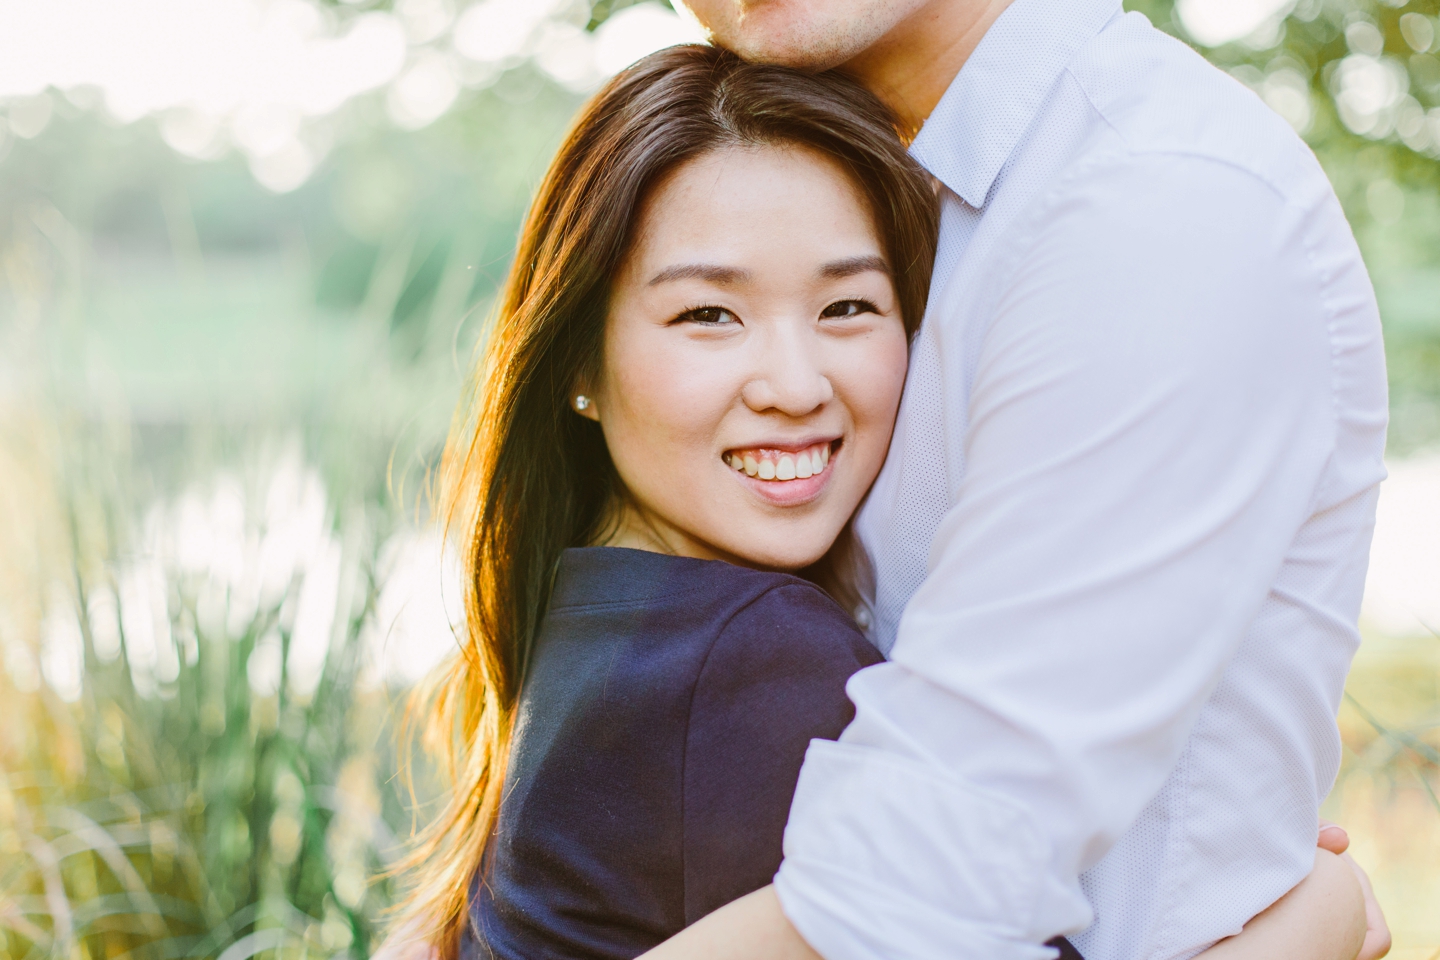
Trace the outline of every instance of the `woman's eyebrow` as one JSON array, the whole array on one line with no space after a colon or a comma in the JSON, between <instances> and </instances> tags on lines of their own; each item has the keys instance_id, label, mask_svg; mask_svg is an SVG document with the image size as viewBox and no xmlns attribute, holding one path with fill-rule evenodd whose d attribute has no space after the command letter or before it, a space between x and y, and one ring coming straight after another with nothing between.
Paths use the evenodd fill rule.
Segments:
<instances>
[{"instance_id":1,"label":"woman's eyebrow","mask_svg":"<svg viewBox=\"0 0 1440 960\"><path fill-rule=\"evenodd\" d=\"M660 271L647 282L650 286L687 279L700 279L719 284L729 284L747 281L751 276L750 271L741 268L710 264L683 264L668 267Z\"/></svg>"},{"instance_id":2,"label":"woman's eyebrow","mask_svg":"<svg viewBox=\"0 0 1440 960\"><path fill-rule=\"evenodd\" d=\"M891 270L883 258L873 255L864 255L828 262L819 269L819 275L826 279L841 279L869 271L877 271L887 275L891 275Z\"/></svg>"}]
</instances>

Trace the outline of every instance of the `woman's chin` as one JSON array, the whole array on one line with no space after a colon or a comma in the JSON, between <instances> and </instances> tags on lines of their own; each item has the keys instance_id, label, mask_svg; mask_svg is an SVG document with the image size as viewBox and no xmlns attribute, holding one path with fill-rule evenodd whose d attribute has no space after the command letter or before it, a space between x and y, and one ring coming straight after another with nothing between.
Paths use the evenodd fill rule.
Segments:
<instances>
[{"instance_id":1,"label":"woman's chin","mask_svg":"<svg viewBox=\"0 0 1440 960\"><path fill-rule=\"evenodd\" d=\"M810 567L824 557L838 535L838 530L828 535L794 535L794 531L771 531L762 536L745 538L744 542L725 545L721 550L731 562L750 567L787 573L796 573ZM790 536L778 536L782 532L790 533Z\"/></svg>"}]
</instances>

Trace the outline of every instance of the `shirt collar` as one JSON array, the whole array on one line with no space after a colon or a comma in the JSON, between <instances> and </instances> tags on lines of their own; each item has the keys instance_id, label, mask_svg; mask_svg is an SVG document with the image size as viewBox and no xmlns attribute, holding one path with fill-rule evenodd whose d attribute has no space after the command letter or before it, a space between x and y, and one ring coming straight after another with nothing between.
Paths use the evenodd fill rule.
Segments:
<instances>
[{"instance_id":1,"label":"shirt collar","mask_svg":"<svg viewBox=\"0 0 1440 960\"><path fill-rule=\"evenodd\" d=\"M910 153L928 170L973 208L982 208L995 179L1075 52L1121 12L1119 0L1017 0L996 20L948 88L912 144Z\"/></svg>"}]
</instances>

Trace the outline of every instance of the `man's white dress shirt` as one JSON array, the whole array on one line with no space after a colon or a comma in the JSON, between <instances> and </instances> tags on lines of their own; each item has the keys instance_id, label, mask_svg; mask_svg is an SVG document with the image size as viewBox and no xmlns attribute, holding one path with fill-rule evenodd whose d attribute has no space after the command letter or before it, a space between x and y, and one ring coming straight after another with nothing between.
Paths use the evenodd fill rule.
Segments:
<instances>
[{"instance_id":1,"label":"man's white dress shirt","mask_svg":"<svg viewBox=\"0 0 1440 960\"><path fill-rule=\"evenodd\" d=\"M944 185L937 266L889 458L857 523L876 576L872 632L891 661L858 673L848 686L858 714L839 742L812 743L799 780L776 884L786 915L827 960L1016 960L1053 956L1041 942L1066 932L1089 960L1185 959L1227 935L1302 879L1312 865L1318 803L1329 791L1341 755L1334 717L1351 657L1382 461L1387 404L1380 326L1370 283L1340 206L1312 153L1254 94L1114 0L1017 0L992 27L919 134L912 152Z\"/></svg>"}]
</instances>

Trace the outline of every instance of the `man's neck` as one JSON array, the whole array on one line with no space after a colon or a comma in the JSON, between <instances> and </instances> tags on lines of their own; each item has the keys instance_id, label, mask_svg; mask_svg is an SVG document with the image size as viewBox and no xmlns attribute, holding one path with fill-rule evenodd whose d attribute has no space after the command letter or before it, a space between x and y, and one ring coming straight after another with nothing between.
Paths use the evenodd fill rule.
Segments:
<instances>
[{"instance_id":1,"label":"man's neck","mask_svg":"<svg viewBox=\"0 0 1440 960\"><path fill-rule=\"evenodd\" d=\"M1013 0L931 0L865 51L842 65L841 69L858 79L890 107L899 119L907 140L914 137L988 30Z\"/></svg>"}]
</instances>

